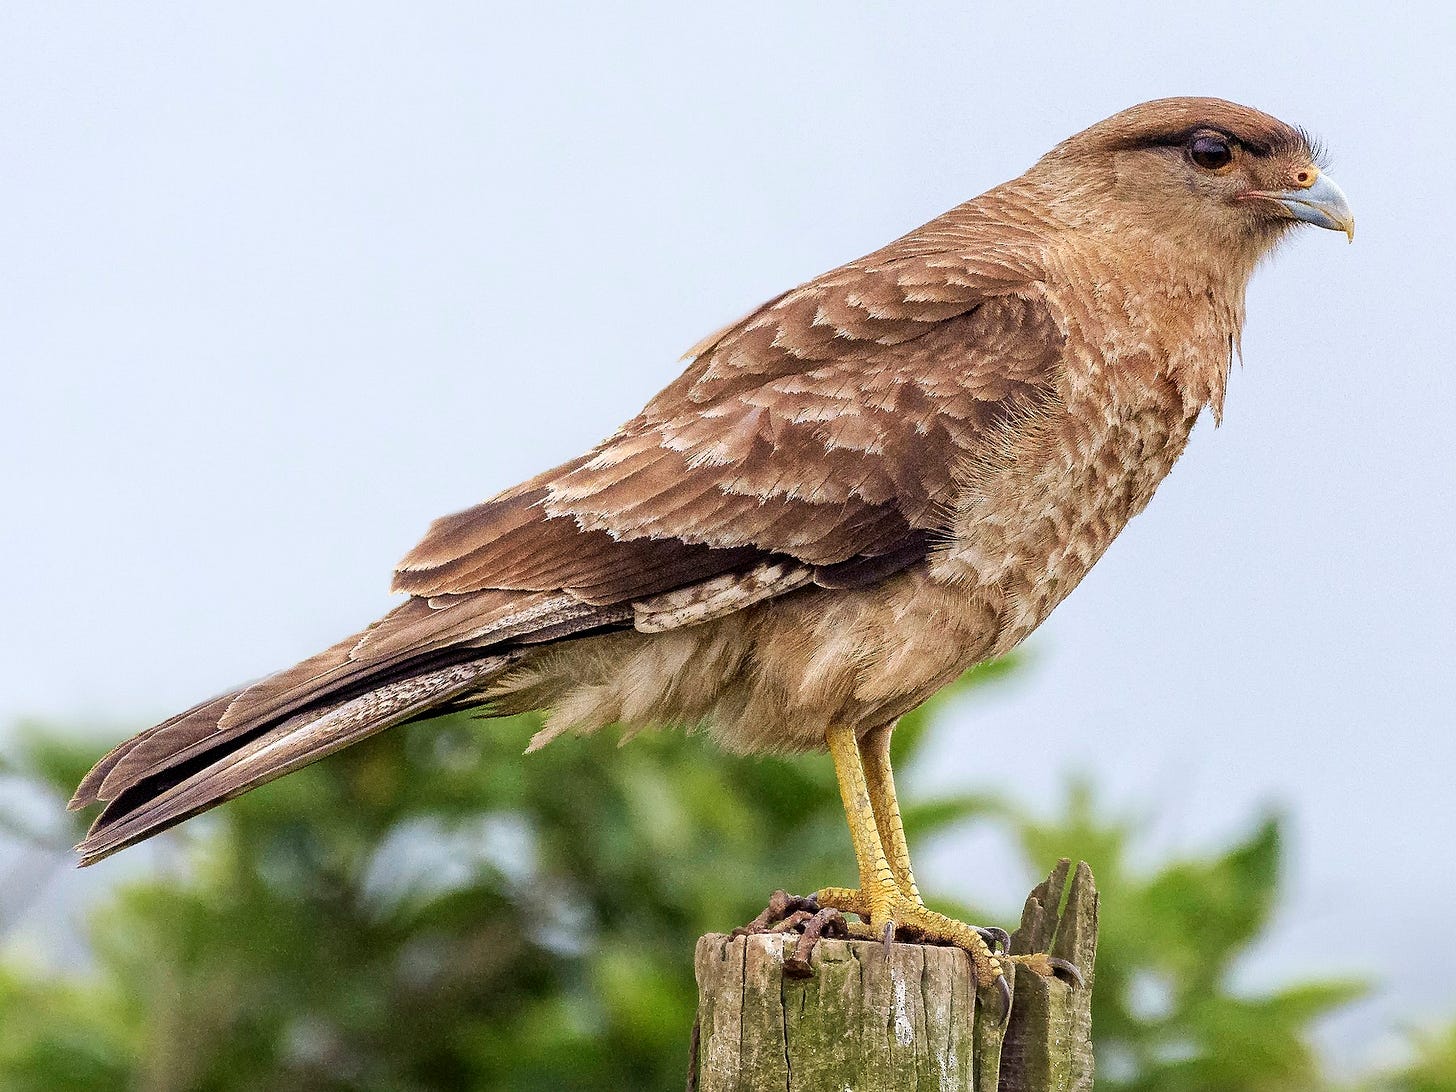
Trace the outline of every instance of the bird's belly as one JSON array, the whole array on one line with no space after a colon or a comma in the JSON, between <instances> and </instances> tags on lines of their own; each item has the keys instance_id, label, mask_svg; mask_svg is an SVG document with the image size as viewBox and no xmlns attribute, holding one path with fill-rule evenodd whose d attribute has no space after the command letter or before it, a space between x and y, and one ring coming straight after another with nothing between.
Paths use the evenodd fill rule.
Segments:
<instances>
[{"instance_id":1,"label":"bird's belly","mask_svg":"<svg viewBox=\"0 0 1456 1092\"><path fill-rule=\"evenodd\" d=\"M539 707L549 710L547 725L533 747L565 731L586 732L617 723L628 732L663 726L704 729L727 749L746 753L822 749L827 725L850 723L863 730L895 720L990 654L996 635L998 616L986 597L935 582L922 564L868 588L832 591L810 587L704 623L658 633L622 632L545 647L489 696L503 713Z\"/></svg>"}]
</instances>

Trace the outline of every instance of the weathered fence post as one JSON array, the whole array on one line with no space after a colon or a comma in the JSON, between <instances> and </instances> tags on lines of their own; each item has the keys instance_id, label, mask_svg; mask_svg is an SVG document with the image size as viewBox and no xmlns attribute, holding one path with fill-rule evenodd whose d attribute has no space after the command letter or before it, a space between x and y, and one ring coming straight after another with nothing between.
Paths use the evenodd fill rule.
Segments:
<instances>
[{"instance_id":1,"label":"weathered fence post","mask_svg":"<svg viewBox=\"0 0 1456 1092\"><path fill-rule=\"evenodd\" d=\"M1063 1092L1091 1089L1090 997L1096 944L1097 896L1089 867L1064 861L1028 897L1012 946L1014 952L1046 951L1075 963L1086 980L1084 988L1022 970L1013 979L1014 999L1010 1019L1002 1025L1000 998L994 990L975 993L968 958L960 950L944 947L822 939L813 951L813 976L799 979L784 973L785 954L792 955L799 938L790 932L731 937L713 933L699 939L695 959L699 998L695 1067L688 1084L704 1092Z\"/></svg>"}]
</instances>

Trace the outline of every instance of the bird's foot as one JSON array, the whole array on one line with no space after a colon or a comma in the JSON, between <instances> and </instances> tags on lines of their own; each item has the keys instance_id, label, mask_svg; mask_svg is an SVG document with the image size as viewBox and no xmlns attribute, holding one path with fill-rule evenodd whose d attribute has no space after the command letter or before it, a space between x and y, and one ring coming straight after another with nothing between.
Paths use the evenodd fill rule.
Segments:
<instances>
[{"instance_id":1,"label":"bird's foot","mask_svg":"<svg viewBox=\"0 0 1456 1092\"><path fill-rule=\"evenodd\" d=\"M971 926L931 910L896 887L870 889L826 888L817 893L818 904L858 915L864 924L850 926L851 934L888 943L898 938L957 946L966 951L971 959L978 989L998 984L1004 993L1008 990L999 958L991 947L995 943L1004 954L1010 947L1005 932Z\"/></svg>"},{"instance_id":2,"label":"bird's foot","mask_svg":"<svg viewBox=\"0 0 1456 1092\"><path fill-rule=\"evenodd\" d=\"M1002 964L1013 963L1045 977L1061 976L1079 986L1084 982L1076 967L1065 960L1044 954L1010 955L1010 937L1003 928L972 926L931 910L896 887L875 888L872 895L862 889L824 888L814 896L816 905L858 915L863 922L848 925L850 936L889 943L896 939L954 946L965 950L970 958L978 989L994 986L1001 995L1004 1015L1010 1013L1010 989Z\"/></svg>"},{"instance_id":3,"label":"bird's foot","mask_svg":"<svg viewBox=\"0 0 1456 1092\"><path fill-rule=\"evenodd\" d=\"M748 923L733 930L730 935L734 937L766 933L783 932L796 928L821 908L813 895L795 896L781 889L774 892L764 910Z\"/></svg>"},{"instance_id":4,"label":"bird's foot","mask_svg":"<svg viewBox=\"0 0 1456 1092\"><path fill-rule=\"evenodd\" d=\"M779 890L772 895L766 908L750 922L732 931L733 937L758 934L798 932L799 936L793 954L784 958L784 972L791 977L805 978L812 975L812 954L821 937L848 937L850 928L838 908L821 907L814 896L801 897Z\"/></svg>"}]
</instances>

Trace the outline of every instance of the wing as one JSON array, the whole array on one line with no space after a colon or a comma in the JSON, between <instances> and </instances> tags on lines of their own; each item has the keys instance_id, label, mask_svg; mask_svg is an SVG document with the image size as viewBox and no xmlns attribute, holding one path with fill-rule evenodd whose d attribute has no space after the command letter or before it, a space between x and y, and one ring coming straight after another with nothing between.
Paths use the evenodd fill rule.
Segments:
<instances>
[{"instance_id":1,"label":"wing","mask_svg":"<svg viewBox=\"0 0 1456 1092\"><path fill-rule=\"evenodd\" d=\"M356 639L242 693L222 719L225 727L264 714L288 714L324 692L383 669L396 670L422 656L551 640L613 625L655 630L698 622L804 586L849 587L877 581L925 558L943 531L958 467L979 458L986 443L1005 444L1004 431L1055 400L1063 338L1040 295L1027 282L968 274L965 263L939 256L841 272L772 302L727 332L639 414L591 452L474 507L439 520L399 565L393 586L412 598Z\"/></svg>"},{"instance_id":2,"label":"wing","mask_svg":"<svg viewBox=\"0 0 1456 1092\"><path fill-rule=\"evenodd\" d=\"M755 574L754 591L810 581L835 587L876 580L925 557L941 531L959 467L1027 407L1054 402L1063 337L1025 269L1004 263L975 264L959 254L858 262L767 304L702 349L686 372L633 419L585 456L473 508L438 521L396 571L395 588L443 607L489 591L554 592L592 606L623 608L735 573Z\"/></svg>"},{"instance_id":3,"label":"wing","mask_svg":"<svg viewBox=\"0 0 1456 1092\"><path fill-rule=\"evenodd\" d=\"M1034 410L1056 403L1063 335L1040 293L1035 250L1009 229L977 242L949 235L933 223L893 245L781 296L698 347L689 368L632 420L589 453L465 511L439 520L397 569L394 586L411 598L366 630L285 671L188 711L128 741L104 758L79 787L72 806L108 802L84 848L97 857L325 752L323 743L297 743L339 718L330 711L383 690L409 689L421 679L453 680L447 669L516 647L617 627L659 630L698 622L813 583L832 588L869 584L926 558L944 527L958 467L977 460ZM296 744L249 759L245 776L230 764L286 724ZM462 697L441 683L435 704ZM148 808L149 819L134 829L126 825ZM513 658L496 654L494 671Z\"/></svg>"}]
</instances>

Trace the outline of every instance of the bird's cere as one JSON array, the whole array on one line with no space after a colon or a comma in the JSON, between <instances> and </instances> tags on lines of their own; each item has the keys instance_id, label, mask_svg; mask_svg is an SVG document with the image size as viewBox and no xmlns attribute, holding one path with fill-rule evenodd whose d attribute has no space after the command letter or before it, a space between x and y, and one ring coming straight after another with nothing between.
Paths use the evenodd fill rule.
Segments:
<instances>
[{"instance_id":1,"label":"bird's cere","mask_svg":"<svg viewBox=\"0 0 1456 1092\"><path fill-rule=\"evenodd\" d=\"M1272 201L1282 206L1290 217L1324 228L1344 232L1349 240L1353 241L1355 226L1354 214L1343 191L1329 176L1312 169L1310 181L1305 185L1278 191L1250 191L1245 197Z\"/></svg>"}]
</instances>

